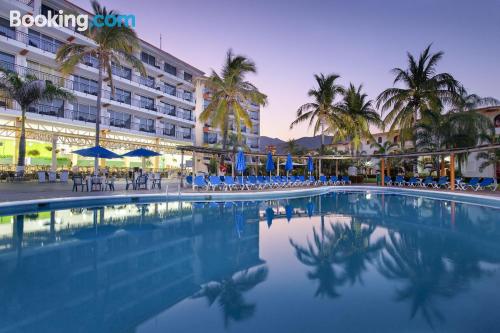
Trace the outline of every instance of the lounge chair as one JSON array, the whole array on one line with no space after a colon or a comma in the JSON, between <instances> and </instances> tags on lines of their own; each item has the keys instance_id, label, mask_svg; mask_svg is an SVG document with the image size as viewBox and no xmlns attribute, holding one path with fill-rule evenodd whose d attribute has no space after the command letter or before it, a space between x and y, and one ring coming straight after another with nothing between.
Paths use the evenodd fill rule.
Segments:
<instances>
[{"instance_id":1,"label":"lounge chair","mask_svg":"<svg viewBox=\"0 0 500 333\"><path fill-rule=\"evenodd\" d=\"M196 176L193 181L193 188L196 189L204 189L208 190L209 189L209 185L207 183L204 178L204 176Z\"/></svg>"},{"instance_id":2,"label":"lounge chair","mask_svg":"<svg viewBox=\"0 0 500 333\"><path fill-rule=\"evenodd\" d=\"M225 186L224 185L221 181L220 177L218 176L210 176L209 179L208 186L214 191L217 189L224 189Z\"/></svg>"},{"instance_id":3,"label":"lounge chair","mask_svg":"<svg viewBox=\"0 0 500 333\"><path fill-rule=\"evenodd\" d=\"M332 185L339 185L340 183L340 182L337 176L331 176L329 182Z\"/></svg>"},{"instance_id":4,"label":"lounge chair","mask_svg":"<svg viewBox=\"0 0 500 333\"><path fill-rule=\"evenodd\" d=\"M421 183L419 179L415 177L411 177L406 183L407 187L408 186L414 187L420 185L420 183Z\"/></svg>"},{"instance_id":5,"label":"lounge chair","mask_svg":"<svg viewBox=\"0 0 500 333\"><path fill-rule=\"evenodd\" d=\"M427 176L421 184L422 187L431 187L435 186L436 183L431 176Z\"/></svg>"},{"instance_id":6,"label":"lounge chair","mask_svg":"<svg viewBox=\"0 0 500 333\"><path fill-rule=\"evenodd\" d=\"M389 185L389 186L393 185L393 182L391 177L389 176L384 176L384 183L385 185Z\"/></svg>"},{"instance_id":7,"label":"lounge chair","mask_svg":"<svg viewBox=\"0 0 500 333\"><path fill-rule=\"evenodd\" d=\"M316 185L317 181L316 183L316 180L314 176L309 176L306 182L306 185L314 185L312 186Z\"/></svg>"},{"instance_id":8,"label":"lounge chair","mask_svg":"<svg viewBox=\"0 0 500 333\"><path fill-rule=\"evenodd\" d=\"M462 190L467 190L468 188L473 189L479 184L480 179L478 177L474 177L470 179L468 183L464 182L462 182L461 181L460 186Z\"/></svg>"},{"instance_id":9,"label":"lounge chair","mask_svg":"<svg viewBox=\"0 0 500 333\"><path fill-rule=\"evenodd\" d=\"M270 184L267 178L263 176L256 176L257 182L260 186L262 188L270 187Z\"/></svg>"},{"instance_id":10,"label":"lounge chair","mask_svg":"<svg viewBox=\"0 0 500 333\"><path fill-rule=\"evenodd\" d=\"M283 184L284 188L285 187L291 186L291 183L287 177L288 176L281 176L281 180Z\"/></svg>"},{"instance_id":11,"label":"lounge chair","mask_svg":"<svg viewBox=\"0 0 500 333\"><path fill-rule=\"evenodd\" d=\"M193 176L189 175L188 176L187 175L185 179L187 184L187 185L192 186L193 184Z\"/></svg>"},{"instance_id":12,"label":"lounge chair","mask_svg":"<svg viewBox=\"0 0 500 333\"><path fill-rule=\"evenodd\" d=\"M482 190L486 190L487 188L491 188L492 192L496 190L498 185L495 180L496 179L490 178L484 178L481 182L480 181L474 189L474 191Z\"/></svg>"},{"instance_id":13,"label":"lounge chair","mask_svg":"<svg viewBox=\"0 0 500 333\"><path fill-rule=\"evenodd\" d=\"M224 179L224 183L227 189L231 190L235 188L238 188L239 185L235 182L233 177L231 176L225 176Z\"/></svg>"},{"instance_id":14,"label":"lounge chair","mask_svg":"<svg viewBox=\"0 0 500 333\"><path fill-rule=\"evenodd\" d=\"M126 188L124 189L129 190L129 187L132 186L132 189L135 190L136 188L136 184L134 180L128 177L125 178L126 182Z\"/></svg>"},{"instance_id":15,"label":"lounge chair","mask_svg":"<svg viewBox=\"0 0 500 333\"><path fill-rule=\"evenodd\" d=\"M141 188L147 190L148 188L148 176L146 175L141 175L143 176L139 176L136 180L136 189L140 190Z\"/></svg>"},{"instance_id":16,"label":"lounge chair","mask_svg":"<svg viewBox=\"0 0 500 333\"><path fill-rule=\"evenodd\" d=\"M443 176L439 178L438 182L433 184L433 185L435 188L439 188L444 187L442 188L447 188L449 187L449 183L448 178L447 176Z\"/></svg>"},{"instance_id":17,"label":"lounge chair","mask_svg":"<svg viewBox=\"0 0 500 333\"><path fill-rule=\"evenodd\" d=\"M347 176L342 176L342 177L341 181L343 185L349 184L350 185L351 183L350 178Z\"/></svg>"},{"instance_id":18,"label":"lounge chair","mask_svg":"<svg viewBox=\"0 0 500 333\"><path fill-rule=\"evenodd\" d=\"M321 176L320 174L319 179L317 183L321 185L328 185L328 180L326 176L322 175Z\"/></svg>"},{"instance_id":19,"label":"lounge chair","mask_svg":"<svg viewBox=\"0 0 500 333\"><path fill-rule=\"evenodd\" d=\"M248 176L247 178L249 186L254 188L257 189L262 189L262 187L257 180L257 177L252 175Z\"/></svg>"},{"instance_id":20,"label":"lounge chair","mask_svg":"<svg viewBox=\"0 0 500 333\"><path fill-rule=\"evenodd\" d=\"M102 181L101 177L97 176L92 176L90 181L91 183L90 190L93 191L102 191L103 187Z\"/></svg>"},{"instance_id":21,"label":"lounge chair","mask_svg":"<svg viewBox=\"0 0 500 333\"><path fill-rule=\"evenodd\" d=\"M157 187L159 189L161 189L161 175L159 173L155 173L153 177L152 182L151 189L153 189Z\"/></svg>"},{"instance_id":22,"label":"lounge chair","mask_svg":"<svg viewBox=\"0 0 500 333\"><path fill-rule=\"evenodd\" d=\"M299 183L300 186L303 186L307 184L307 182L305 178L305 176L301 175L297 177L297 179Z\"/></svg>"},{"instance_id":23,"label":"lounge chair","mask_svg":"<svg viewBox=\"0 0 500 333\"><path fill-rule=\"evenodd\" d=\"M106 179L105 184L105 188L106 190L115 191L114 183L115 181L115 177L110 177L112 178Z\"/></svg>"},{"instance_id":24,"label":"lounge chair","mask_svg":"<svg viewBox=\"0 0 500 333\"><path fill-rule=\"evenodd\" d=\"M243 191L246 187L247 190L250 190L250 186L249 185L243 176L237 176L236 178L236 182L240 187Z\"/></svg>"},{"instance_id":25,"label":"lounge chair","mask_svg":"<svg viewBox=\"0 0 500 333\"><path fill-rule=\"evenodd\" d=\"M394 182L393 180L393 185L401 186L405 185L406 182L403 176L399 175L397 177L396 175Z\"/></svg>"},{"instance_id":26,"label":"lounge chair","mask_svg":"<svg viewBox=\"0 0 500 333\"><path fill-rule=\"evenodd\" d=\"M38 179L39 183L45 183L46 181L46 175L45 171L39 171L38 173L37 171Z\"/></svg>"}]
</instances>

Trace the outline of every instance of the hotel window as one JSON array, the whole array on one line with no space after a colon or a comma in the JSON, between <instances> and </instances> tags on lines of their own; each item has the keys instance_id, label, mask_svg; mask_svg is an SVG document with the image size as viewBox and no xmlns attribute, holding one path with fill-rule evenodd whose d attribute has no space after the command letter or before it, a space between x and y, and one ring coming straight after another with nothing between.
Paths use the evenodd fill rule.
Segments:
<instances>
[{"instance_id":1,"label":"hotel window","mask_svg":"<svg viewBox=\"0 0 500 333\"><path fill-rule=\"evenodd\" d=\"M131 102L131 92L119 88L115 88L115 93L113 98L113 95L111 99L117 101L121 103L129 104L130 106Z\"/></svg>"},{"instance_id":2,"label":"hotel window","mask_svg":"<svg viewBox=\"0 0 500 333\"><path fill-rule=\"evenodd\" d=\"M215 133L204 133L204 143L209 144L216 144L217 142L217 134Z\"/></svg>"},{"instance_id":3,"label":"hotel window","mask_svg":"<svg viewBox=\"0 0 500 333\"><path fill-rule=\"evenodd\" d=\"M122 112L118 112L110 110L109 109L110 121L110 126L111 126L130 129L131 127L131 115L127 113Z\"/></svg>"},{"instance_id":4,"label":"hotel window","mask_svg":"<svg viewBox=\"0 0 500 333\"><path fill-rule=\"evenodd\" d=\"M179 108L181 112L181 116L183 119L190 120L192 119L192 111L187 109Z\"/></svg>"},{"instance_id":5,"label":"hotel window","mask_svg":"<svg viewBox=\"0 0 500 333\"><path fill-rule=\"evenodd\" d=\"M28 112L36 113L40 114L47 115L62 117L64 116L64 101L62 100L57 99L49 101L45 101L41 103L37 103L33 104L28 107Z\"/></svg>"},{"instance_id":6,"label":"hotel window","mask_svg":"<svg viewBox=\"0 0 500 333\"><path fill-rule=\"evenodd\" d=\"M137 119L139 124L139 130L142 131L147 132L151 132L149 133L155 132L155 123L153 119L141 118L138 117Z\"/></svg>"},{"instance_id":7,"label":"hotel window","mask_svg":"<svg viewBox=\"0 0 500 333\"><path fill-rule=\"evenodd\" d=\"M185 139L190 140L191 138L191 129L189 128L183 127L179 127L179 130L182 135L182 138Z\"/></svg>"},{"instance_id":8,"label":"hotel window","mask_svg":"<svg viewBox=\"0 0 500 333\"><path fill-rule=\"evenodd\" d=\"M176 114L176 107L173 105L166 103L162 102L163 109L166 111L164 113L166 114L175 116Z\"/></svg>"},{"instance_id":9,"label":"hotel window","mask_svg":"<svg viewBox=\"0 0 500 333\"><path fill-rule=\"evenodd\" d=\"M393 143L398 143L399 138L400 137L396 135L393 139Z\"/></svg>"},{"instance_id":10,"label":"hotel window","mask_svg":"<svg viewBox=\"0 0 500 333\"><path fill-rule=\"evenodd\" d=\"M183 94L183 96L184 100L191 101L192 101L192 93L190 92L185 91Z\"/></svg>"},{"instance_id":11,"label":"hotel window","mask_svg":"<svg viewBox=\"0 0 500 333\"><path fill-rule=\"evenodd\" d=\"M494 124L495 128L500 128L500 115L497 115L494 119Z\"/></svg>"},{"instance_id":12,"label":"hotel window","mask_svg":"<svg viewBox=\"0 0 500 333\"><path fill-rule=\"evenodd\" d=\"M73 86L74 90L82 92L93 95L97 96L99 90L97 81L92 80L84 77L74 75Z\"/></svg>"},{"instance_id":13,"label":"hotel window","mask_svg":"<svg viewBox=\"0 0 500 333\"><path fill-rule=\"evenodd\" d=\"M55 9L48 6L44 4L42 4L40 13L47 18L50 12L53 17L58 17L58 10Z\"/></svg>"},{"instance_id":14,"label":"hotel window","mask_svg":"<svg viewBox=\"0 0 500 333\"><path fill-rule=\"evenodd\" d=\"M27 62L27 66L29 70L29 73L43 80L49 81L53 84L60 86L64 86L64 78L60 76L60 73L51 67L28 60Z\"/></svg>"},{"instance_id":15,"label":"hotel window","mask_svg":"<svg viewBox=\"0 0 500 333\"><path fill-rule=\"evenodd\" d=\"M0 17L0 36L4 36L11 39L15 39L15 29L14 27L10 27L10 21L6 19Z\"/></svg>"},{"instance_id":16,"label":"hotel window","mask_svg":"<svg viewBox=\"0 0 500 333\"><path fill-rule=\"evenodd\" d=\"M131 80L132 75L132 71L130 68L113 63L112 64L112 74L113 74L126 79Z\"/></svg>"},{"instance_id":17,"label":"hotel window","mask_svg":"<svg viewBox=\"0 0 500 333\"><path fill-rule=\"evenodd\" d=\"M28 31L29 45L34 47L39 48L47 52L56 53L59 48L63 43L56 39L40 33L40 32L30 29Z\"/></svg>"},{"instance_id":18,"label":"hotel window","mask_svg":"<svg viewBox=\"0 0 500 333\"><path fill-rule=\"evenodd\" d=\"M164 71L175 76L177 75L177 68L174 66L170 64L166 63L164 65Z\"/></svg>"},{"instance_id":19,"label":"hotel window","mask_svg":"<svg viewBox=\"0 0 500 333\"><path fill-rule=\"evenodd\" d=\"M170 95L171 95L175 96L176 94L176 87L172 85L165 83L164 86L164 92Z\"/></svg>"},{"instance_id":20,"label":"hotel window","mask_svg":"<svg viewBox=\"0 0 500 333\"><path fill-rule=\"evenodd\" d=\"M99 60L95 57L91 55L85 55L82 60L82 63L86 65L94 68L98 68L99 66Z\"/></svg>"},{"instance_id":21,"label":"hotel window","mask_svg":"<svg viewBox=\"0 0 500 333\"><path fill-rule=\"evenodd\" d=\"M156 58L152 55L145 52L141 52L141 59L143 62L152 66L157 67L156 62Z\"/></svg>"},{"instance_id":22,"label":"hotel window","mask_svg":"<svg viewBox=\"0 0 500 333\"><path fill-rule=\"evenodd\" d=\"M154 88L155 84L155 80L154 77L150 76L145 76L147 77L140 76L140 84L144 85L148 87Z\"/></svg>"},{"instance_id":23,"label":"hotel window","mask_svg":"<svg viewBox=\"0 0 500 333\"><path fill-rule=\"evenodd\" d=\"M382 137L378 137L377 141L380 145L382 142Z\"/></svg>"},{"instance_id":24,"label":"hotel window","mask_svg":"<svg viewBox=\"0 0 500 333\"><path fill-rule=\"evenodd\" d=\"M164 135L171 136L175 136L176 126L170 123L164 123Z\"/></svg>"},{"instance_id":25,"label":"hotel window","mask_svg":"<svg viewBox=\"0 0 500 333\"><path fill-rule=\"evenodd\" d=\"M192 74L185 72L184 73L184 80L190 82L192 82Z\"/></svg>"},{"instance_id":26,"label":"hotel window","mask_svg":"<svg viewBox=\"0 0 500 333\"><path fill-rule=\"evenodd\" d=\"M6 70L9 70L14 71L15 67L15 56L5 53L0 51L0 67Z\"/></svg>"},{"instance_id":27,"label":"hotel window","mask_svg":"<svg viewBox=\"0 0 500 333\"><path fill-rule=\"evenodd\" d=\"M97 114L97 110L95 106L83 104L76 103L74 104L73 105L73 119L88 122L96 122Z\"/></svg>"},{"instance_id":28,"label":"hotel window","mask_svg":"<svg viewBox=\"0 0 500 333\"><path fill-rule=\"evenodd\" d=\"M141 96L139 94L140 107L143 108L156 111L154 99L149 97Z\"/></svg>"}]
</instances>

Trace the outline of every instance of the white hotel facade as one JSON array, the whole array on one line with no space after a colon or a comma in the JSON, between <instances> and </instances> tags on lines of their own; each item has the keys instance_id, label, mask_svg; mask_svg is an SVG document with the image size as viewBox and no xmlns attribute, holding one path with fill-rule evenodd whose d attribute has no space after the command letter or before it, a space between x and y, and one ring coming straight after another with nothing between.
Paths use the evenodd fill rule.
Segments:
<instances>
[{"instance_id":1,"label":"white hotel facade","mask_svg":"<svg viewBox=\"0 0 500 333\"><path fill-rule=\"evenodd\" d=\"M153 158L153 169L180 167L180 153L174 148L178 145L212 145L216 130L207 131L205 124L197 123L196 119L206 105L203 72L195 67L152 45L141 40L141 51L136 56L142 60L148 74L145 78L126 64L114 67L113 76L115 95L111 94L111 88L107 82L103 85L101 125L101 138L102 145L119 153L140 147L148 148L162 153L161 158ZM66 88L76 96L76 100L68 102L54 101L33 105L27 113L27 140L52 144L52 168L56 167L56 151L68 153L76 149L93 146L95 135L98 72L96 59L88 58L78 65L73 75L62 77L55 59L55 54L59 46L64 43L93 44L92 40L75 30L67 28L12 28L8 21L10 10L18 10L22 13L45 14L49 11L56 12L61 9L70 13L83 13L82 9L65 0L1 0L0 5L0 66L23 75L30 74ZM0 95L0 139L11 140L18 144L21 111L16 103ZM250 106L257 115L253 117L256 124L251 133L244 130L251 149L258 149L258 107ZM77 155L70 154L73 166L78 164ZM130 159L125 159L123 167L130 167ZM12 164L16 164L17 156L12 156ZM215 134L218 142L221 137ZM190 157L186 156L187 165Z\"/></svg>"}]
</instances>

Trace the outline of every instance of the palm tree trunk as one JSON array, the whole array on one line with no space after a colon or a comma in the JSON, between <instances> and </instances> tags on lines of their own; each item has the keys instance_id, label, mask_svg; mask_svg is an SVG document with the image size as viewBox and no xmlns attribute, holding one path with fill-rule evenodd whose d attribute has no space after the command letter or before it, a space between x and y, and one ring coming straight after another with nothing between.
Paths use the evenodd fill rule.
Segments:
<instances>
[{"instance_id":1,"label":"palm tree trunk","mask_svg":"<svg viewBox=\"0 0 500 333\"><path fill-rule=\"evenodd\" d=\"M98 83L98 87L99 87L97 95L96 116L96 125L95 144L97 147L100 143L100 133L101 111L102 88L103 78L103 65L102 61L99 62ZM99 159L96 157L94 161L94 174L96 175L98 174L99 166Z\"/></svg>"},{"instance_id":2,"label":"palm tree trunk","mask_svg":"<svg viewBox=\"0 0 500 333\"><path fill-rule=\"evenodd\" d=\"M25 128L26 116L26 107L22 107L21 124L21 132L19 140L18 163L17 167L18 166L16 171L20 172L24 172L25 163L26 147L26 137L25 132L26 132Z\"/></svg>"},{"instance_id":3,"label":"palm tree trunk","mask_svg":"<svg viewBox=\"0 0 500 333\"><path fill-rule=\"evenodd\" d=\"M321 141L320 156L323 155L324 147L324 125L322 120L321 125ZM322 161L321 158L318 161L318 177L321 176Z\"/></svg>"}]
</instances>

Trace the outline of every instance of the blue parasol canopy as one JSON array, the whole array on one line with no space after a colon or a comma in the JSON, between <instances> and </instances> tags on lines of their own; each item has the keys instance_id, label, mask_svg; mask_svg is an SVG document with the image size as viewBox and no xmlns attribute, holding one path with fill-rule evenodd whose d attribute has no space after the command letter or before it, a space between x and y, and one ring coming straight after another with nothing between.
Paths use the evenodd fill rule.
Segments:
<instances>
[{"instance_id":1,"label":"blue parasol canopy","mask_svg":"<svg viewBox=\"0 0 500 333\"><path fill-rule=\"evenodd\" d=\"M274 212L272 208L270 207L268 207L265 212L267 221L268 228L270 228L272 224L272 221L274 217Z\"/></svg>"},{"instance_id":2,"label":"blue parasol canopy","mask_svg":"<svg viewBox=\"0 0 500 333\"><path fill-rule=\"evenodd\" d=\"M128 152L122 155L124 157L149 157L160 156L161 154L151 150L143 148L139 148Z\"/></svg>"},{"instance_id":3,"label":"blue parasol canopy","mask_svg":"<svg viewBox=\"0 0 500 333\"><path fill-rule=\"evenodd\" d=\"M246 168L246 163L245 156L242 150L237 153L236 164L236 171L240 172L242 173Z\"/></svg>"},{"instance_id":4,"label":"blue parasol canopy","mask_svg":"<svg viewBox=\"0 0 500 333\"><path fill-rule=\"evenodd\" d=\"M313 172L314 171L314 167L313 160L311 156L309 156L308 159L307 163L307 167L309 172Z\"/></svg>"},{"instance_id":5,"label":"blue parasol canopy","mask_svg":"<svg viewBox=\"0 0 500 333\"><path fill-rule=\"evenodd\" d=\"M267 156L266 166L266 170L267 172L271 172L274 171L275 167L272 157L272 153L270 151Z\"/></svg>"},{"instance_id":6,"label":"blue parasol canopy","mask_svg":"<svg viewBox=\"0 0 500 333\"><path fill-rule=\"evenodd\" d=\"M287 157L286 163L285 165L285 169L287 172L292 170L293 168L293 163L291 155L292 154L288 154Z\"/></svg>"},{"instance_id":7,"label":"blue parasol canopy","mask_svg":"<svg viewBox=\"0 0 500 333\"><path fill-rule=\"evenodd\" d=\"M94 147L82 149L74 151L73 152L73 153L86 157L93 157L109 159L117 158L121 158L121 156L107 149L100 146L94 146Z\"/></svg>"}]
</instances>

